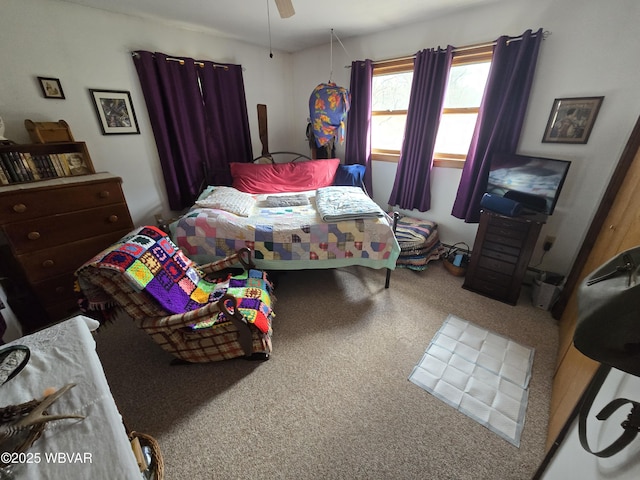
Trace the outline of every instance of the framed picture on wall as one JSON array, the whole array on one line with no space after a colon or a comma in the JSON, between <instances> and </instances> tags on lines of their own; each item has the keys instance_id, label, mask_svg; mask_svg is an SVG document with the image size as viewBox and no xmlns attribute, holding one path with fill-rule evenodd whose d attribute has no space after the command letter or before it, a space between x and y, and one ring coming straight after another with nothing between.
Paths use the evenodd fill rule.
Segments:
<instances>
[{"instance_id":1,"label":"framed picture on wall","mask_svg":"<svg viewBox=\"0 0 640 480\"><path fill-rule=\"evenodd\" d=\"M542 141L544 143L567 143L586 144L590 135L604 97L601 96L597 97L569 98L555 99L551 111Z\"/></svg>"},{"instance_id":2,"label":"framed picture on wall","mask_svg":"<svg viewBox=\"0 0 640 480\"><path fill-rule=\"evenodd\" d=\"M130 94L128 91L120 91L89 89L94 104L103 135L116 134L140 134Z\"/></svg>"},{"instance_id":3,"label":"framed picture on wall","mask_svg":"<svg viewBox=\"0 0 640 480\"><path fill-rule=\"evenodd\" d=\"M66 99L59 79L55 78L37 77L39 83L44 97L46 98L61 99Z\"/></svg>"}]
</instances>

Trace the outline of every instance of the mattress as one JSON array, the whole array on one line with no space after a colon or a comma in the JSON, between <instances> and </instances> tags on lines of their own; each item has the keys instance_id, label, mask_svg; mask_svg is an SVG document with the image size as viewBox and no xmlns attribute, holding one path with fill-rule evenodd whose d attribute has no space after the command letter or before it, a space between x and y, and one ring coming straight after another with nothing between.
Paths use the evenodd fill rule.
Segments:
<instances>
[{"instance_id":1,"label":"mattress","mask_svg":"<svg viewBox=\"0 0 640 480\"><path fill-rule=\"evenodd\" d=\"M255 195L256 202L250 215L245 218L221 209L194 207L170 226L172 239L195 263L203 264L223 258L244 247L253 249L255 265L260 269L281 270L320 269L358 265L373 268L395 268L400 249L387 216L332 222L323 221L316 207L316 191L301 192L308 198L308 205L289 205L274 207L273 195ZM276 194L282 197L294 194Z\"/></svg>"}]
</instances>

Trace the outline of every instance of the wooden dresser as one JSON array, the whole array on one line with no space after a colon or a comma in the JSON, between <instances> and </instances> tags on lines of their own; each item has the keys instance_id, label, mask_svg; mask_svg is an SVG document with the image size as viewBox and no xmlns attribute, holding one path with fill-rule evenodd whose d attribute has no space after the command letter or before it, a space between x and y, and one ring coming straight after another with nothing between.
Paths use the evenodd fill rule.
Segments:
<instances>
[{"instance_id":1,"label":"wooden dresser","mask_svg":"<svg viewBox=\"0 0 640 480\"><path fill-rule=\"evenodd\" d=\"M74 290L74 271L87 260L132 230L133 226L129 211L122 191L120 178L107 173L99 173L74 177L65 177L0 187L0 273L5 279L10 303L26 334L63 319L77 312L77 299Z\"/></svg>"},{"instance_id":2,"label":"wooden dresser","mask_svg":"<svg viewBox=\"0 0 640 480\"><path fill-rule=\"evenodd\" d=\"M546 215L524 215L516 217L510 217L486 210L481 212L481 218L463 287L467 289L512 305L517 303L520 293L523 280L542 226L546 220Z\"/></svg>"}]
</instances>

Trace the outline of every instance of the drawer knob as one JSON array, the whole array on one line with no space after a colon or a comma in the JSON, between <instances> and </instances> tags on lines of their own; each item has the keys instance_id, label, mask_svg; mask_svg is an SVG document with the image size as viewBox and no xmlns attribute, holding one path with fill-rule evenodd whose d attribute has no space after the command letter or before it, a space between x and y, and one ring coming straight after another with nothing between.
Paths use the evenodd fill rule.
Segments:
<instances>
[{"instance_id":1,"label":"drawer knob","mask_svg":"<svg viewBox=\"0 0 640 480\"><path fill-rule=\"evenodd\" d=\"M25 205L21 203L19 204L15 204L13 207L14 212L19 213L24 213L27 209L26 205Z\"/></svg>"},{"instance_id":2,"label":"drawer knob","mask_svg":"<svg viewBox=\"0 0 640 480\"><path fill-rule=\"evenodd\" d=\"M33 231L28 233L27 238L30 240L36 240L40 239L41 236L39 232L35 231Z\"/></svg>"},{"instance_id":3,"label":"drawer knob","mask_svg":"<svg viewBox=\"0 0 640 480\"><path fill-rule=\"evenodd\" d=\"M42 262L42 267L46 268L50 268L54 266L54 261L50 259L49 259Z\"/></svg>"},{"instance_id":4,"label":"drawer knob","mask_svg":"<svg viewBox=\"0 0 640 480\"><path fill-rule=\"evenodd\" d=\"M117 215L111 215L110 217L109 215L108 221L111 223L116 223L119 219Z\"/></svg>"},{"instance_id":5,"label":"drawer knob","mask_svg":"<svg viewBox=\"0 0 640 480\"><path fill-rule=\"evenodd\" d=\"M108 190L104 190L99 192L99 197L103 199L105 199L109 197L110 196L110 192Z\"/></svg>"}]
</instances>

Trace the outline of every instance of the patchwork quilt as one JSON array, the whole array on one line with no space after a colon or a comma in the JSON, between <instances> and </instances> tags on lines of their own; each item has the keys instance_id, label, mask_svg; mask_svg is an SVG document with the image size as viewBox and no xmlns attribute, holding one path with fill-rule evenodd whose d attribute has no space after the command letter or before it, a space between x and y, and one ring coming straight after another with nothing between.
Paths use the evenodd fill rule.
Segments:
<instances>
[{"instance_id":1,"label":"patchwork quilt","mask_svg":"<svg viewBox=\"0 0 640 480\"><path fill-rule=\"evenodd\" d=\"M177 245L196 263L207 263L227 256L244 247L250 247L254 253L254 262L258 268L270 270L288 270L334 268L352 265L359 265L374 268L395 268L400 249L389 221L385 216L334 222L324 222L317 210L315 191L304 192L309 200L308 204L295 206L269 207L266 201L267 195L257 195L253 213L248 217L241 217L224 210L211 208L194 208L171 225L172 237Z\"/></svg>"}]
</instances>

